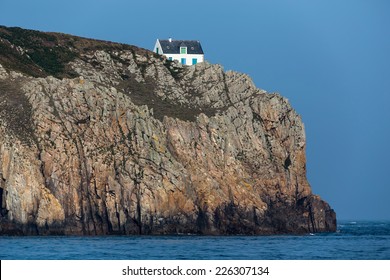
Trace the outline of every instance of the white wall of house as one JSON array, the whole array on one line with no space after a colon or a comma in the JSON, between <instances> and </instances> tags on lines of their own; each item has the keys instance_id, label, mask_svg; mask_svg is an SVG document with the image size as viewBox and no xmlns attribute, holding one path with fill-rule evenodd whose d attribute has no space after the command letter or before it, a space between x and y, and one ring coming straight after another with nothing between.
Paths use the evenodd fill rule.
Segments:
<instances>
[{"instance_id":1,"label":"white wall of house","mask_svg":"<svg viewBox=\"0 0 390 280\"><path fill-rule=\"evenodd\" d=\"M162 54L162 50L159 40L157 40L155 44L155 46L153 50L156 54L157 52L157 47L159 51L158 50L158 54Z\"/></svg>"},{"instance_id":2,"label":"white wall of house","mask_svg":"<svg viewBox=\"0 0 390 280\"><path fill-rule=\"evenodd\" d=\"M177 60L178 62L183 64L182 61L183 57L185 60L184 66L185 65L193 65L193 59L196 59L196 63L199 63L204 62L204 54L169 54L163 53L159 40L157 40L155 44L155 46L153 50L156 54L157 52L157 47L158 49L158 54L163 55L164 55L169 59L173 60Z\"/></svg>"},{"instance_id":3,"label":"white wall of house","mask_svg":"<svg viewBox=\"0 0 390 280\"><path fill-rule=\"evenodd\" d=\"M204 55L198 54L164 54L168 59L173 58L170 60L176 60L181 63L183 64L182 61L183 57L186 60L184 64L187 65L193 65L193 59L196 59L198 64L204 61Z\"/></svg>"}]
</instances>

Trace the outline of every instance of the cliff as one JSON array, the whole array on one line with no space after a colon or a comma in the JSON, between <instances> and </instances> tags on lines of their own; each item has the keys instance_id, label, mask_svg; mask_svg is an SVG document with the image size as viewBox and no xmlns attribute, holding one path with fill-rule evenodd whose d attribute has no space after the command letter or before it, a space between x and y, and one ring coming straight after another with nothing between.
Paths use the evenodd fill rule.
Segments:
<instances>
[{"instance_id":1,"label":"cliff","mask_svg":"<svg viewBox=\"0 0 390 280\"><path fill-rule=\"evenodd\" d=\"M255 234L296 233L336 231L336 215L329 205L312 192L306 177L305 134L302 120L284 97L258 89L247 75L230 71L225 72L221 66L207 63L184 67L146 50L132 46L87 39L56 33L45 33L17 28L0 27L0 234L74 234L81 235L118 234Z\"/></svg>"}]
</instances>

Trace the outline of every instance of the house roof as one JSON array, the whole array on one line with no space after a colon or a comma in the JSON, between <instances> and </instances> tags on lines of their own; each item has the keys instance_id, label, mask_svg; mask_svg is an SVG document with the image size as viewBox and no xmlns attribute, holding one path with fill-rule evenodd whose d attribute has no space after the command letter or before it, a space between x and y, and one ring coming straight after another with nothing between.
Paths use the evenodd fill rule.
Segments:
<instances>
[{"instance_id":1,"label":"house roof","mask_svg":"<svg viewBox=\"0 0 390 280\"><path fill-rule=\"evenodd\" d=\"M183 46L187 47L187 54L204 54L200 42L195 40L159 40L163 53L166 54L180 54L180 47L184 47Z\"/></svg>"}]
</instances>

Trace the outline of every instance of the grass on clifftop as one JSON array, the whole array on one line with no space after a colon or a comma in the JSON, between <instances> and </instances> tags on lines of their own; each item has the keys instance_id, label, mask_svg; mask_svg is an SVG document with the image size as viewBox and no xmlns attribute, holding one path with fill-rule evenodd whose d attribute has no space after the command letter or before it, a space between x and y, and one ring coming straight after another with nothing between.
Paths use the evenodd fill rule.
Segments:
<instances>
[{"instance_id":1,"label":"grass on clifftop","mask_svg":"<svg viewBox=\"0 0 390 280\"><path fill-rule=\"evenodd\" d=\"M142 50L135 47L117 43L83 38L66 34L56 33L48 33L14 27L10 27L0 26L0 62L6 69L20 72L33 77L45 77L49 75L59 78L73 78L79 76L66 65L76 58L80 58L81 53L93 50L103 50L108 51L126 49L124 48Z\"/></svg>"},{"instance_id":2,"label":"grass on clifftop","mask_svg":"<svg viewBox=\"0 0 390 280\"><path fill-rule=\"evenodd\" d=\"M77 53L71 50L68 46L59 44L57 37L46 33L18 28L10 28L0 27L0 63L6 68L22 72L22 73L36 77L41 77L51 75L61 78L62 77L73 77L76 75L65 68L66 64L77 56Z\"/></svg>"}]
</instances>

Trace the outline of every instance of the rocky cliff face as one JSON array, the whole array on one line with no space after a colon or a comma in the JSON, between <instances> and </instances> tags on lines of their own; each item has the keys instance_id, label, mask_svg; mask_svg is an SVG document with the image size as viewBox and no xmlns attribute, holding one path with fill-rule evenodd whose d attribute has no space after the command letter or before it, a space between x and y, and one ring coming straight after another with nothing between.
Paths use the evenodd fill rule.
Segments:
<instances>
[{"instance_id":1,"label":"rocky cliff face","mask_svg":"<svg viewBox=\"0 0 390 280\"><path fill-rule=\"evenodd\" d=\"M136 47L85 39L66 35L43 33L15 28L0 27L0 234L175 234L184 233L207 234L260 234L334 231L336 227L335 213L328 204L312 193L306 178L305 157L305 135L302 121L285 98L256 88L248 75L223 70L221 66L204 63L189 67L183 67L153 53Z\"/></svg>"}]
</instances>

